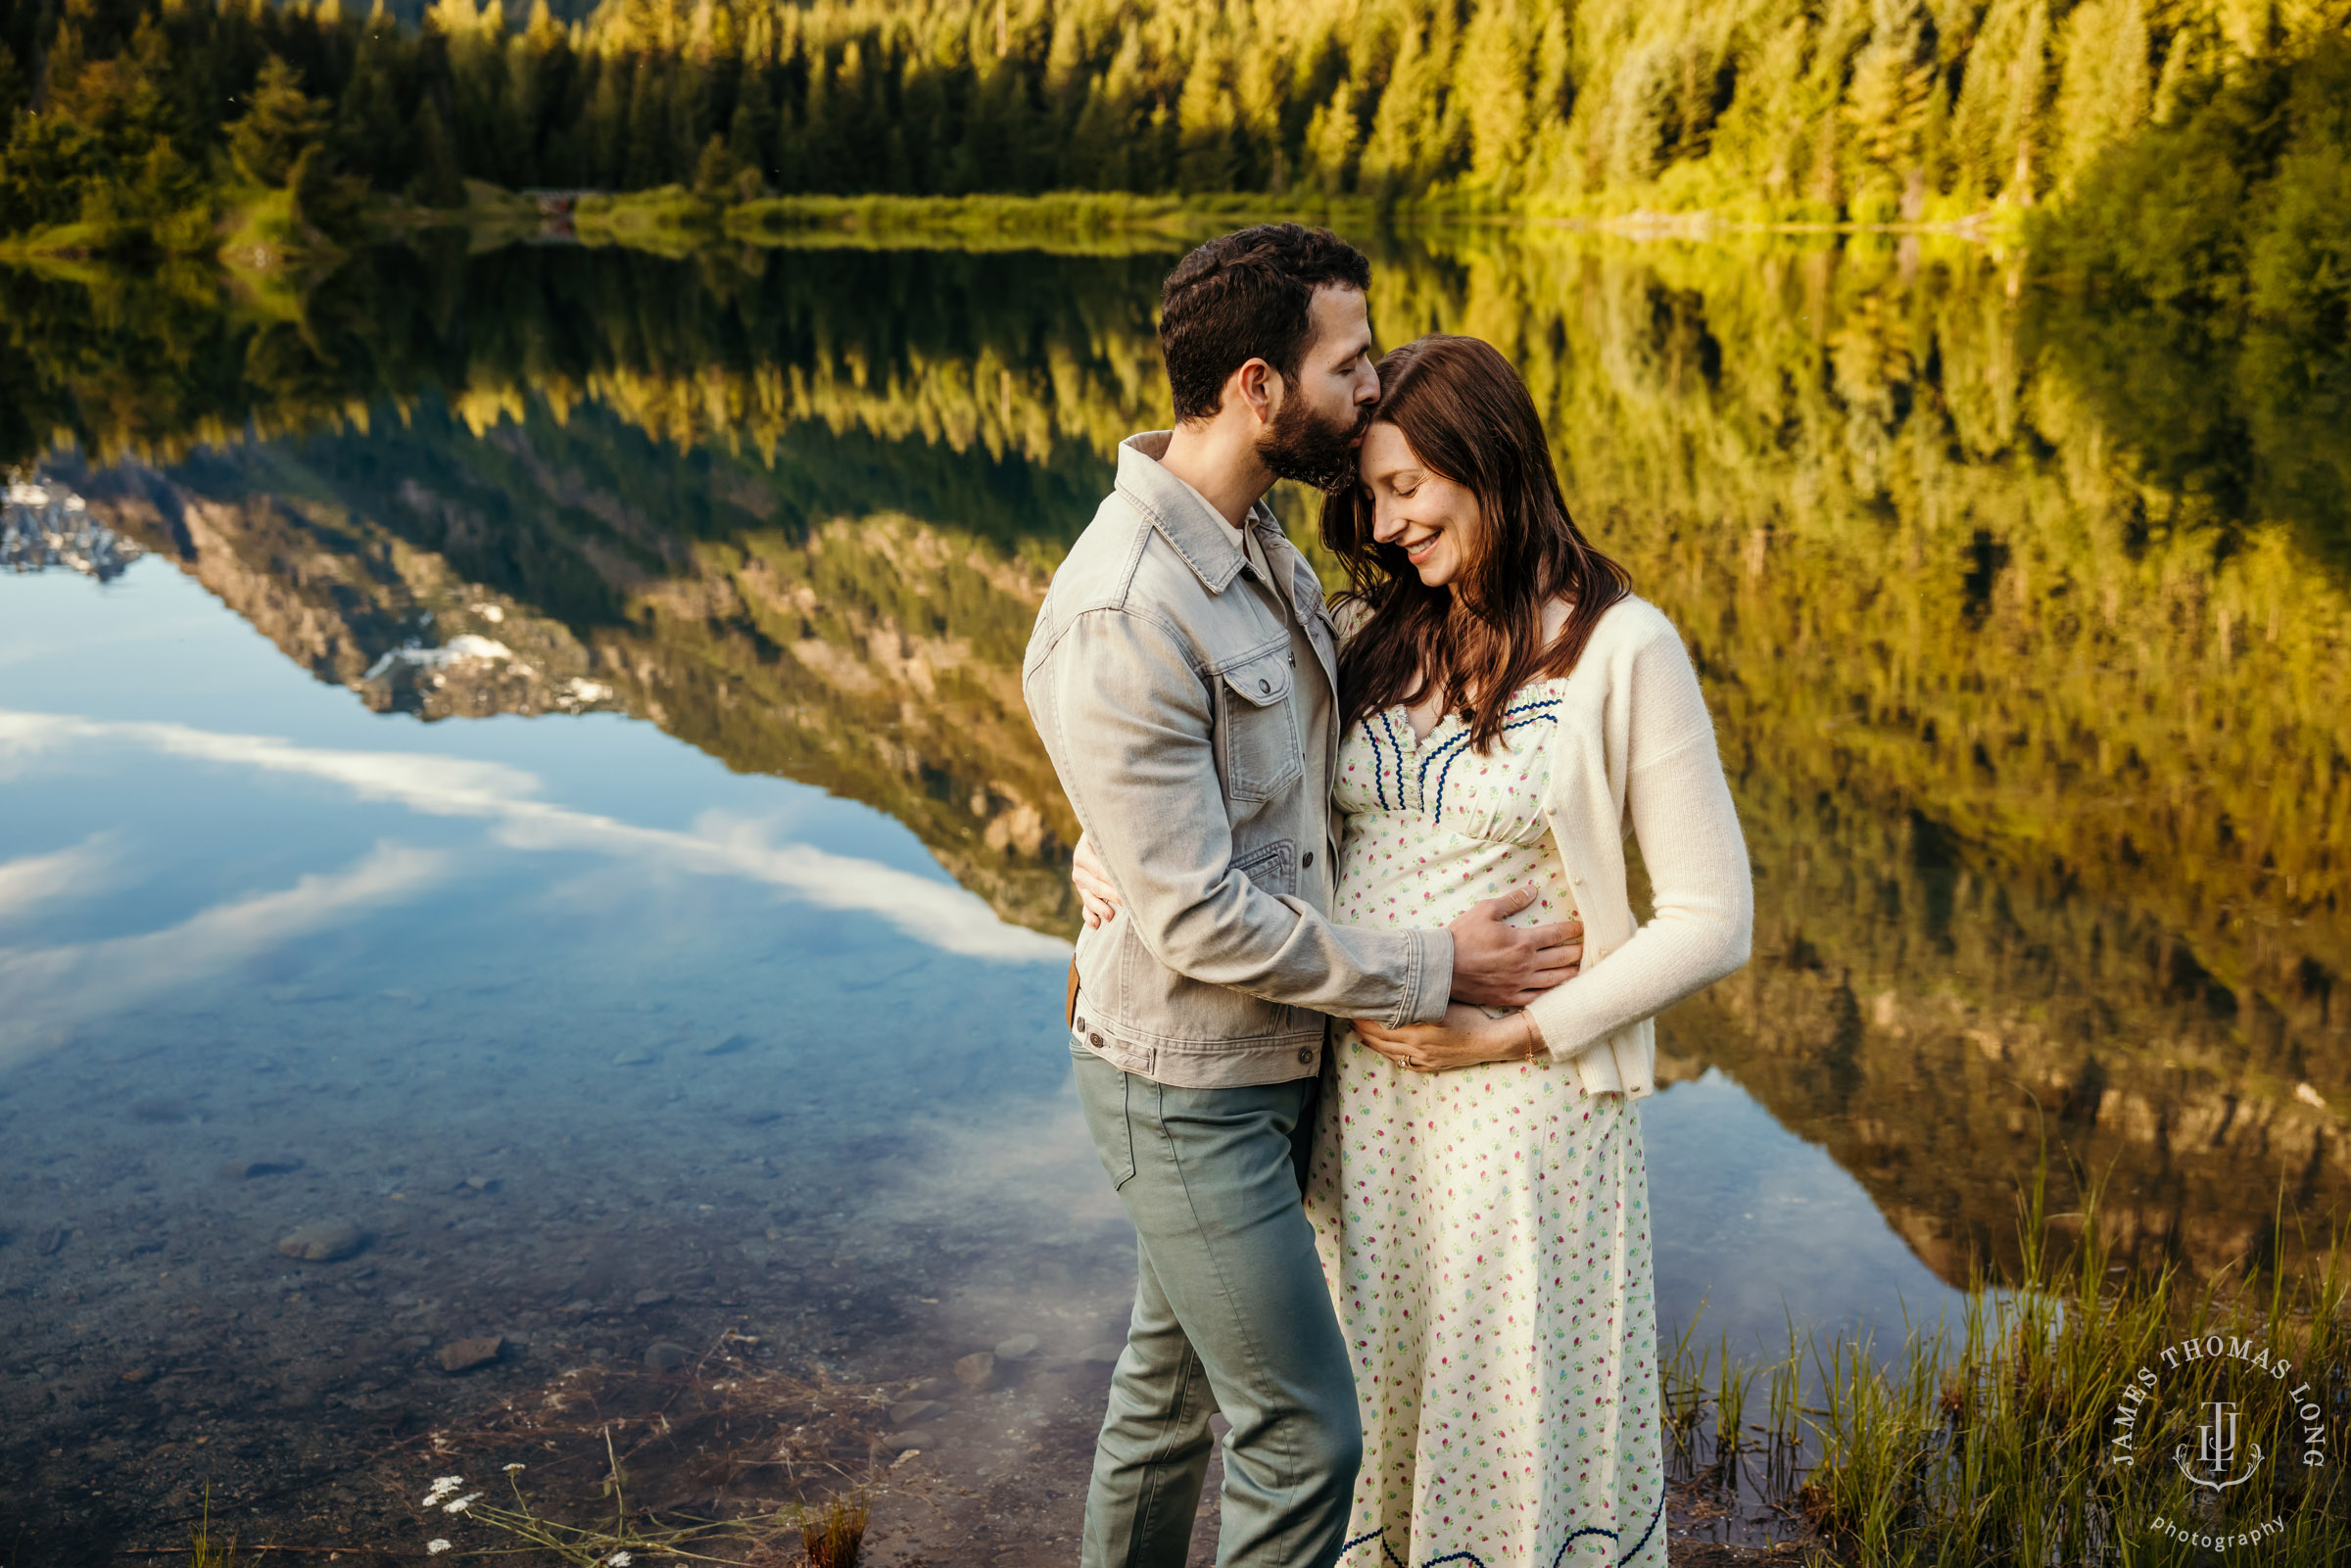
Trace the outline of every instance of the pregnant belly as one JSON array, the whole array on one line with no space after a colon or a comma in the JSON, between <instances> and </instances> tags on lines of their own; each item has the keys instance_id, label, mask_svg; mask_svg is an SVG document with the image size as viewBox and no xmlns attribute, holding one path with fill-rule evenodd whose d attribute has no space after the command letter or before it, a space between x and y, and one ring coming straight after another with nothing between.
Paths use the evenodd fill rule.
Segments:
<instances>
[{"instance_id":1,"label":"pregnant belly","mask_svg":"<svg viewBox=\"0 0 2351 1568\"><path fill-rule=\"evenodd\" d=\"M1447 841L1425 832L1410 847L1383 841L1383 836L1357 835L1343 855L1334 899L1334 919L1341 924L1381 928L1435 928L1445 927L1479 903L1530 883L1538 889L1538 899L1508 921L1516 927L1561 922L1574 915L1574 903L1563 869L1549 843L1526 845L1459 838Z\"/></svg>"}]
</instances>

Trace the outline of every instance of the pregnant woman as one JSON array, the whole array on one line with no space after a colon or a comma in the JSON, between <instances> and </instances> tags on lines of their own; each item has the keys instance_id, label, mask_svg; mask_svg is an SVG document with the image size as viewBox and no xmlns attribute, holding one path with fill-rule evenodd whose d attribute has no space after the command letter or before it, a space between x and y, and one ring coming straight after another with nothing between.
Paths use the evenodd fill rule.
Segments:
<instances>
[{"instance_id":1,"label":"pregnant woman","mask_svg":"<svg viewBox=\"0 0 2351 1568\"><path fill-rule=\"evenodd\" d=\"M1666 1563L1650 1214L1638 1100L1655 1091L1653 1015L1744 964L1752 927L1751 870L1697 678L1675 630L1571 522L1532 401L1507 358L1478 339L1432 335L1394 351L1380 363L1381 398L1361 448L1360 484L1329 498L1321 530L1354 585L1339 613L1344 734L1333 794L1344 824L1333 919L1349 925L1434 927L1515 885L1539 890L1522 923L1584 922L1582 973L1515 1012L1454 1007L1444 1023L1393 1029L1337 1020L1306 1202L1354 1365L1366 1444L1341 1563L1349 1568L1542 1568ZM1118 896L1081 841L1077 878L1091 923L1115 916ZM1653 917L1637 923L1628 892L1626 825L1650 876Z\"/></svg>"}]
</instances>

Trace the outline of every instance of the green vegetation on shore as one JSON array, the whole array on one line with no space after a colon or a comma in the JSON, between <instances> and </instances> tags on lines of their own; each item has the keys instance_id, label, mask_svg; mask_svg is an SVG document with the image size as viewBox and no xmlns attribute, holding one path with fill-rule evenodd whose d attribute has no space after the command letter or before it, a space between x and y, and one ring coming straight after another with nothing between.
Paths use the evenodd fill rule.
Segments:
<instances>
[{"instance_id":1,"label":"green vegetation on shore","mask_svg":"<svg viewBox=\"0 0 2351 1568\"><path fill-rule=\"evenodd\" d=\"M2340 1L2282 8L2226 0L1895 0L1651 6L1605 0L1543 9L1517 0L1318 0L1256 10L1209 0L616 0L566 24L546 6L439 0L413 27L339 0L72 0L0 15L0 234L53 230L44 247L187 254L212 248L229 214L276 192L285 243L346 245L365 220L402 222L463 206L468 179L512 189L690 190L700 202L755 205L776 195L898 196L1124 192L1191 199L1256 192L1261 204L1582 214L1703 210L1756 220L1933 222L2067 202L2112 161L2139 159L2218 95L2289 78L2341 42Z\"/></svg>"},{"instance_id":2,"label":"green vegetation on shore","mask_svg":"<svg viewBox=\"0 0 2351 1568\"><path fill-rule=\"evenodd\" d=\"M1787 1358L1769 1366L1670 1345L1661 1358L1670 1474L1699 1494L1751 1495L1807 1520L1819 1534L1804 1561L1885 1568L2179 1565L2208 1562L2220 1537L2265 1563L2333 1563L2351 1551L2340 1441L2351 1399L2351 1270L2340 1230L2303 1239L2310 1267L2231 1267L2194 1282L2168 1268L2114 1279L2094 1185L2072 1214L2048 1211L2045 1153L2017 1201L2018 1271L2005 1290L1972 1278L1959 1322L1913 1323L1899 1346L1792 1330ZM1747 1393L1758 1376L1771 1379L1768 1421L1742 1421ZM2226 1428L2197 1459L2200 1421Z\"/></svg>"},{"instance_id":3,"label":"green vegetation on shore","mask_svg":"<svg viewBox=\"0 0 2351 1568\"><path fill-rule=\"evenodd\" d=\"M1054 192L1032 196L776 195L738 200L673 185L627 193L585 193L566 199L550 214L579 240L680 256L722 242L765 247L899 250L938 248L961 252L1019 251L1065 255L1169 255L1237 224L1278 217L1301 217L1328 223L1370 222L1370 204L1345 200L1306 207L1246 194L1218 198L1148 196L1118 192ZM466 226L481 227L470 210Z\"/></svg>"}]
</instances>

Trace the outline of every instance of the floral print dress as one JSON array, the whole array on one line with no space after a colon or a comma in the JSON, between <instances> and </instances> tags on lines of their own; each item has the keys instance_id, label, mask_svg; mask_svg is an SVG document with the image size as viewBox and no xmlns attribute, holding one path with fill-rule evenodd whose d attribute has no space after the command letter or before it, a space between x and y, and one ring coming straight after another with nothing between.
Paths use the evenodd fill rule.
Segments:
<instances>
[{"instance_id":1,"label":"floral print dress","mask_svg":"<svg viewBox=\"0 0 2351 1568\"><path fill-rule=\"evenodd\" d=\"M1306 1204L1355 1367L1366 1446L1340 1568L1660 1568L1666 1558L1650 1216L1640 1112L1623 1093L1586 1094L1570 1065L1548 1057L1423 1075L1399 1068L1363 1045L1346 1022L1336 1020ZM1555 923L1573 914L1572 894L1541 811L1560 682L1550 680L1514 693L1501 745L1480 756L1457 714L1417 740L1402 706L1368 716L1343 736L1334 798L1344 821L1333 919L1344 925L1433 927L1530 879L1543 892L1515 924Z\"/></svg>"}]
</instances>

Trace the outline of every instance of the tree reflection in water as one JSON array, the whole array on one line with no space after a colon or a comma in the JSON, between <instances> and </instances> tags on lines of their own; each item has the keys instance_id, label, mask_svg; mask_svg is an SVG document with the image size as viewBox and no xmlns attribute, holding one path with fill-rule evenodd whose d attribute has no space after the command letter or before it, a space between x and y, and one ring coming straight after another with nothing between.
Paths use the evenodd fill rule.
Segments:
<instances>
[{"instance_id":1,"label":"tree reflection in water","mask_svg":"<svg viewBox=\"0 0 2351 1568\"><path fill-rule=\"evenodd\" d=\"M2351 841L2351 648L2340 485L2351 436L2280 387L2342 385L2340 345L2038 289L2015 259L1953 247L1635 246L1491 230L1389 237L1380 248L1374 320L1385 344L1436 328L1490 337L1518 361L1547 415L1578 513L1683 628L1703 667L1757 867L1757 962L1667 1020L1665 1065L1679 1077L1717 1064L1858 1177L1919 1256L1947 1280L2014 1257L2013 1186L2044 1129L2092 1169L2115 1164L2107 1206L2122 1259L2271 1258L2342 1210L2346 1015L2334 991L2351 959L2341 845ZM307 668L380 706L437 716L608 707L643 716L731 765L808 781L890 811L1006 917L1058 932L1075 922L1062 877L1075 826L1028 727L1016 677L1041 585L1106 484L1117 439L1166 419L1151 307L1167 259L801 251L661 260L605 251L368 252L294 298L232 299L208 276L6 273L0 443L76 484L113 528L178 562ZM471 634L512 656L423 666L385 655Z\"/></svg>"}]
</instances>

